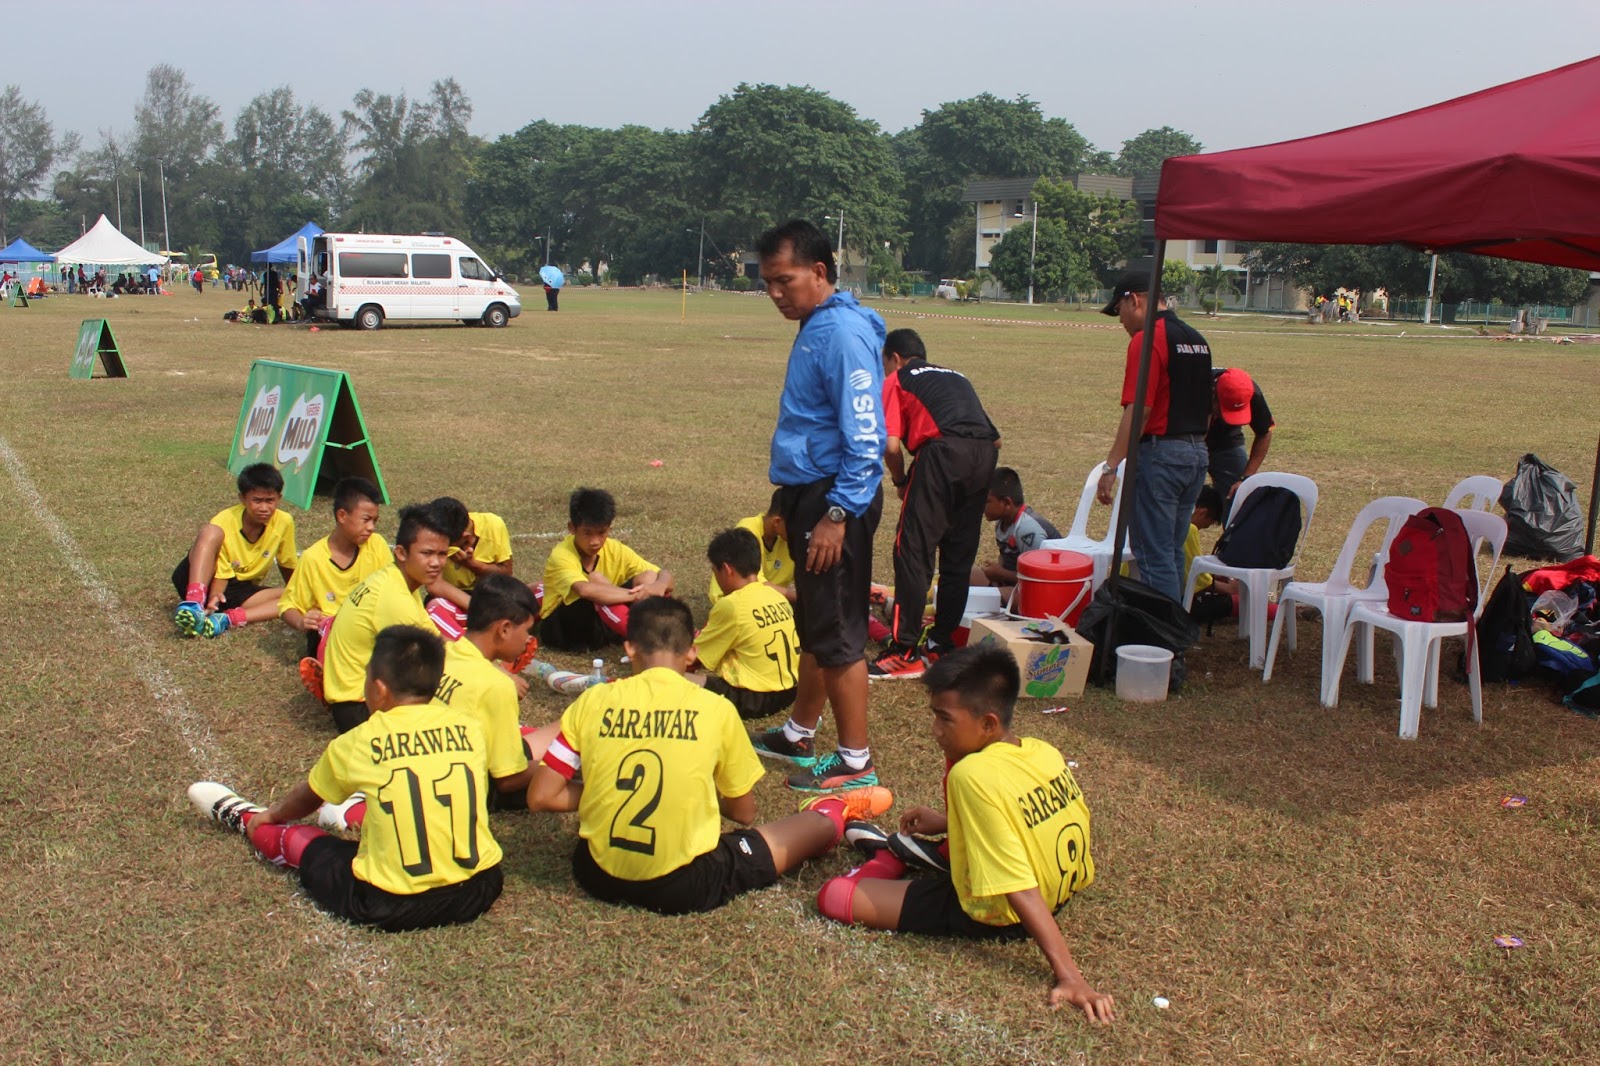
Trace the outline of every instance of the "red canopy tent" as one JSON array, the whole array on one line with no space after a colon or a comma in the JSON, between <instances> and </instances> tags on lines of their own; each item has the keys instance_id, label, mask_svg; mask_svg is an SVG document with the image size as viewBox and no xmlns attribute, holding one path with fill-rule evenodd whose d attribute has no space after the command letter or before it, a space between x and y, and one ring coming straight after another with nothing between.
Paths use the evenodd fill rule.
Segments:
<instances>
[{"instance_id":1,"label":"red canopy tent","mask_svg":"<svg viewBox=\"0 0 1600 1066\"><path fill-rule=\"evenodd\" d=\"M1600 56L1401 115L1308 138L1219 153L1172 158L1163 165L1156 206L1154 263L1159 267L1169 238L1337 244L1403 244L1434 252L1456 251L1600 271ZM1145 395L1159 272L1152 271L1130 440L1138 437ZM1111 574L1117 575L1137 472L1137 449L1129 449ZM1592 551L1600 492L1600 451L1598 447L1586 550Z\"/></svg>"}]
</instances>

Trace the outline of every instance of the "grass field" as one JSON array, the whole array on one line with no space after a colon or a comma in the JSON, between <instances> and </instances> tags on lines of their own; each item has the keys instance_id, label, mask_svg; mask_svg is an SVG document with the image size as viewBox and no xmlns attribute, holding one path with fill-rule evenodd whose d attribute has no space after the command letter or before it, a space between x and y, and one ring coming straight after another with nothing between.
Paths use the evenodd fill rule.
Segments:
<instances>
[{"instance_id":1,"label":"grass field","mask_svg":"<svg viewBox=\"0 0 1600 1066\"><path fill-rule=\"evenodd\" d=\"M1415 742L1400 742L1393 666L1381 661L1376 687L1347 683L1337 711L1317 705L1319 625L1265 687L1227 625L1190 657L1192 684L1166 705L1126 706L1094 688L1048 719L1025 700L1016 725L1073 758L1093 812L1097 880L1061 913L1062 926L1089 981L1117 997L1120 1021L1105 1030L1042 1008L1048 970L1032 945L972 946L845 930L816 916L815 889L852 862L838 854L710 916L667 920L591 903L570 881L571 817L496 815L508 885L495 909L472 927L390 937L356 930L321 916L285 877L195 815L183 795L191 780L216 775L262 801L282 794L313 762L333 728L293 675L300 639L272 623L198 643L175 636L168 574L200 523L234 497L224 462L251 359L264 357L350 371L395 504L451 493L508 519L519 576L534 576L564 525L567 492L594 483L618 495L620 538L679 575L679 587L703 618L708 535L765 504L767 448L791 330L762 297L692 296L684 324L677 293L572 291L557 316L531 310L505 330L395 326L372 334L224 324L229 293L102 301L63 297L0 312L0 551L6 623L0 753L0 1060L8 1062L362 1062L805 1063L1580 1062L1599 1054L1600 730L1532 688L1486 687L1483 726L1472 723L1464 687L1446 681ZM1219 359L1257 375L1280 422L1269 467L1312 475L1323 492L1301 573L1323 577L1356 510L1377 494L1439 500L1460 475L1510 472L1530 450L1586 483L1594 435L1592 350L1507 344L1386 324L1314 328L1262 318L1199 320ZM884 304L891 325L919 328L933 357L974 380L1037 507L1065 526L1089 465L1102 458L1114 426L1124 335L1108 318L1056 308L977 312L927 302ZM871 724L880 771L902 804L938 803L942 765L915 685L873 687ZM133 377L83 382L66 377L80 318L110 317ZM775 772L756 789L764 819L794 809ZM325 498L297 518L302 548L332 526ZM562 698L539 689L524 704L529 723L557 716ZM876 573L888 581L892 505L880 533ZM1527 942L1510 953L1490 945L1503 932ZM1525 809L1501 809L1506 793L1529 796Z\"/></svg>"}]
</instances>

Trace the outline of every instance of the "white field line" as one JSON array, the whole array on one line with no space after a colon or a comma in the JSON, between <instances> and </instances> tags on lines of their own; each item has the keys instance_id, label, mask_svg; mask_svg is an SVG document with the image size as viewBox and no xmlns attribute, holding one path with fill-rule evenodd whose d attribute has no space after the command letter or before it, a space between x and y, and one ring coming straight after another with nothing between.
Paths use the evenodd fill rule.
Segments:
<instances>
[{"instance_id":1,"label":"white field line","mask_svg":"<svg viewBox=\"0 0 1600 1066\"><path fill-rule=\"evenodd\" d=\"M73 536L46 503L19 456L4 437L0 435L0 458L34 517L52 539L63 560L101 610L130 666L151 695L154 706L190 752L196 770L202 779L227 781L237 777L204 716L194 710L176 679L158 663L147 635L131 621L114 593L82 551ZM375 1036L405 1062L445 1062L449 1056L446 1036L408 1001L400 1017L382 1009L370 992L384 983L388 968L388 959L370 945L354 942L350 927L319 912L297 897L296 903L316 913L316 927L308 931L305 940L329 950L339 968L349 973L366 1001L363 1013Z\"/></svg>"}]
</instances>

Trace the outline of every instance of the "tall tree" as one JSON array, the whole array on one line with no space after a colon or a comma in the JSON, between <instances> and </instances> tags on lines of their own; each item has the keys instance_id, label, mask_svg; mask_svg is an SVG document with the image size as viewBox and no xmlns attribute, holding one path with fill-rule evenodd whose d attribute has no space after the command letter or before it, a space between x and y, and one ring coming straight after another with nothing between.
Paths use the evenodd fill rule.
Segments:
<instances>
[{"instance_id":1,"label":"tall tree","mask_svg":"<svg viewBox=\"0 0 1600 1066\"><path fill-rule=\"evenodd\" d=\"M567 204L569 175L580 171L589 152L589 142L605 131L574 125L558 125L540 119L483 147L474 156L464 198L464 209L474 245L503 269L528 276L547 260L546 243L550 245L549 261L573 264L582 256L572 248L574 229Z\"/></svg>"},{"instance_id":2,"label":"tall tree","mask_svg":"<svg viewBox=\"0 0 1600 1066\"><path fill-rule=\"evenodd\" d=\"M18 201L31 195L47 175L58 154L70 154L76 149L75 138L59 146L54 138L52 127L41 104L23 99L19 85L8 85L0 97L0 247L10 242L8 228L10 211Z\"/></svg>"},{"instance_id":3,"label":"tall tree","mask_svg":"<svg viewBox=\"0 0 1600 1066\"><path fill-rule=\"evenodd\" d=\"M134 166L154 175L160 163L170 190L174 184L181 185L207 162L225 137L218 106L208 98L195 92L182 70L168 64L157 64L147 74L145 91L135 108L135 130L131 147Z\"/></svg>"},{"instance_id":4,"label":"tall tree","mask_svg":"<svg viewBox=\"0 0 1600 1066\"><path fill-rule=\"evenodd\" d=\"M693 129L691 146L700 192L700 203L720 231L749 245L762 229L788 218L803 217L828 227L823 216L844 214L846 246L859 249L899 240L904 218L900 175L890 144L874 122L860 118L850 106L810 87L741 84L706 110Z\"/></svg>"},{"instance_id":5,"label":"tall tree","mask_svg":"<svg viewBox=\"0 0 1600 1066\"><path fill-rule=\"evenodd\" d=\"M1071 278L1071 292L1083 293L1113 279L1128 259L1138 254L1141 222L1137 203L1109 195L1102 196L1080 191L1071 182L1042 179L1034 186L1033 193L1041 220L1047 218L1062 221L1084 272Z\"/></svg>"},{"instance_id":6,"label":"tall tree","mask_svg":"<svg viewBox=\"0 0 1600 1066\"><path fill-rule=\"evenodd\" d=\"M353 108L342 113L351 148L358 156L356 171L359 180L353 192L347 224L401 232L430 230L459 231L466 222L461 200L476 142L466 130L473 108L453 78L434 82L427 101L410 101L403 91L397 95L379 94L364 88L353 98Z\"/></svg>"},{"instance_id":7,"label":"tall tree","mask_svg":"<svg viewBox=\"0 0 1600 1066\"><path fill-rule=\"evenodd\" d=\"M1114 164L1114 172L1125 176L1136 177L1158 174L1164 161L1168 158L1201 153L1203 145L1191 135L1168 126L1157 129L1150 129L1123 143L1122 149Z\"/></svg>"},{"instance_id":8,"label":"tall tree","mask_svg":"<svg viewBox=\"0 0 1600 1066\"><path fill-rule=\"evenodd\" d=\"M1036 299L1051 300L1073 291L1082 291L1083 280L1090 276L1088 267L1067 224L1061 219L1041 217L1038 222L1037 245L1035 249L1032 223L1014 227L992 248L989 272L1013 298L1019 298L1028 291L1031 278Z\"/></svg>"}]
</instances>

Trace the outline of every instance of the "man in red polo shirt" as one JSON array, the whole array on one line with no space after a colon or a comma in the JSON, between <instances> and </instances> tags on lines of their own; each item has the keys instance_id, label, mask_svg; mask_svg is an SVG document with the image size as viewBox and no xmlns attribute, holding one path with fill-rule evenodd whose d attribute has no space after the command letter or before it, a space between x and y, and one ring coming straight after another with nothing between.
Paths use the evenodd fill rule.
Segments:
<instances>
[{"instance_id":1,"label":"man in red polo shirt","mask_svg":"<svg viewBox=\"0 0 1600 1066\"><path fill-rule=\"evenodd\" d=\"M1154 320L1154 336L1138 446L1139 454L1128 533L1143 582L1175 599L1180 599L1185 576L1183 547L1194 505L1205 478L1209 455L1205 440L1212 409L1213 386L1210 348L1204 337L1169 310L1159 310ZM1134 271L1119 278L1102 313L1119 318L1129 336L1122 393L1123 415L1096 494L1101 503L1111 503L1117 466L1127 455L1150 279L1149 273Z\"/></svg>"}]
</instances>

